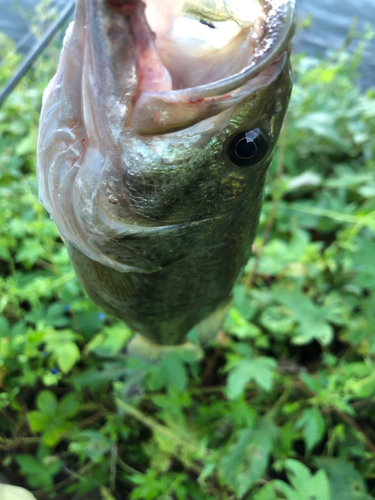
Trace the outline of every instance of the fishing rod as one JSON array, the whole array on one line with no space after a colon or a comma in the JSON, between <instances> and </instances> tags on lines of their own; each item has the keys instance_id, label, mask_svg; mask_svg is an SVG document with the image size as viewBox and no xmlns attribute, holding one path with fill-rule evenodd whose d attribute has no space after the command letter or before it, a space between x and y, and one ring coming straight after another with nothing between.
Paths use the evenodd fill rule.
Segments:
<instances>
[{"instance_id":1,"label":"fishing rod","mask_svg":"<svg viewBox=\"0 0 375 500\"><path fill-rule=\"evenodd\" d=\"M74 11L75 0L71 0L62 12L59 17L51 26L36 45L29 51L23 62L19 65L14 74L6 83L0 92L0 106L6 98L13 90L36 59L48 44L63 24L67 21Z\"/></svg>"}]
</instances>

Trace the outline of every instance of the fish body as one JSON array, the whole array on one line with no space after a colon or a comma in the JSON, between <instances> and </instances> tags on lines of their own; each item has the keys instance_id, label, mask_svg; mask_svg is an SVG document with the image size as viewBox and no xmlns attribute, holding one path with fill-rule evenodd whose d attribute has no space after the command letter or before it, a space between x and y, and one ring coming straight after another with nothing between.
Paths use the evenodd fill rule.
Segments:
<instances>
[{"instance_id":1,"label":"fish body","mask_svg":"<svg viewBox=\"0 0 375 500\"><path fill-rule=\"evenodd\" d=\"M57 73L44 94L38 141L38 174L40 199L53 218L67 246L76 275L91 299L105 311L121 319L151 344L171 346L183 343L189 331L197 325L204 340L217 332L225 315L233 286L250 256L261 207L264 183L287 107L292 87L289 60L290 41L293 31L294 1L266 1L263 5L251 0L247 17L243 14L239 3L214 0L203 2L148 2L147 7L139 0L78 0L74 22L67 32ZM189 33L189 26L197 26L197 34L187 41L180 33ZM257 6L256 14L251 15L251 5Z\"/></svg>"}]
</instances>

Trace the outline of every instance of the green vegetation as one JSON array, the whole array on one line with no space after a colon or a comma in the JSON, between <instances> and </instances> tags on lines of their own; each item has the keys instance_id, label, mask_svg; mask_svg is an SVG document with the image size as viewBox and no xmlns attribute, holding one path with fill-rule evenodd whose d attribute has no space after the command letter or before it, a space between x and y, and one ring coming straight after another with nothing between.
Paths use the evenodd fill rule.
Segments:
<instances>
[{"instance_id":1,"label":"green vegetation","mask_svg":"<svg viewBox=\"0 0 375 500\"><path fill-rule=\"evenodd\" d=\"M234 306L218 339L207 349L204 361L197 364L170 354L158 365L148 365L127 357L124 347L131 333L123 324L99 311L84 295L73 274L66 250L52 221L38 202L35 169L35 146L42 91L55 71L59 47L50 47L0 109L0 455L1 469L13 483L29 488L38 500L74 498L95 490L98 498L148 500L236 500L367 500L375 495L375 92L361 93L355 82L360 51L353 57L342 53L325 62L300 56L294 61L296 83L290 109L269 179L253 258L248 263L245 276L235 289ZM0 85L11 74L18 56L0 69ZM9 51L9 42L0 39L0 51Z\"/></svg>"}]
</instances>

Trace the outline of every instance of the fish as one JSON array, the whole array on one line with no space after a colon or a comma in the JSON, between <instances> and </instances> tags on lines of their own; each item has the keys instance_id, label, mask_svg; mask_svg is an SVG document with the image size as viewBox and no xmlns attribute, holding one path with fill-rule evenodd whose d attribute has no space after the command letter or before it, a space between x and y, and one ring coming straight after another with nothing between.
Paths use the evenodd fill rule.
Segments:
<instances>
[{"instance_id":1,"label":"fish","mask_svg":"<svg viewBox=\"0 0 375 500\"><path fill-rule=\"evenodd\" d=\"M136 333L127 346L129 353L150 361L158 360L168 352L184 349L200 359L204 347L219 331L230 307L233 288L250 256L261 210L265 180L288 105L292 89L290 54L295 22L295 0L77 0L74 20L67 30L57 71L44 93L38 136L37 161L39 199L54 220L68 251L76 276L91 300L107 313L124 321Z\"/></svg>"}]
</instances>

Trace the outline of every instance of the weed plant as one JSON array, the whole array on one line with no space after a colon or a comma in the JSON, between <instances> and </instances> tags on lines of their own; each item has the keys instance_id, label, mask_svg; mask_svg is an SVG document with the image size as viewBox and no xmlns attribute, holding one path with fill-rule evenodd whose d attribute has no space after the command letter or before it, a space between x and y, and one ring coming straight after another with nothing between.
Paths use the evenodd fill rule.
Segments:
<instances>
[{"instance_id":1,"label":"weed plant","mask_svg":"<svg viewBox=\"0 0 375 500\"><path fill-rule=\"evenodd\" d=\"M60 47L51 45L0 109L0 468L10 482L31 490L37 499L230 500L368 500L375 497L375 481L375 92L361 92L356 82L361 49L353 57L341 52L325 62L301 55L294 58L295 88L268 181L254 254L235 290L233 307L222 331L206 352L205 359L198 364L171 354L160 363L148 365L126 355L125 345L132 333L124 324L100 311L85 297L73 273L65 247L52 220L38 202L35 169L35 148L42 92L55 71ZM20 56L14 55L0 70L0 84L10 76ZM0 39L0 51L9 51L9 40Z\"/></svg>"}]
</instances>

